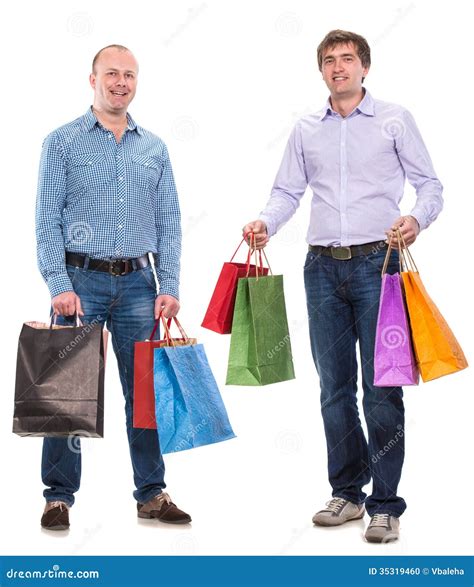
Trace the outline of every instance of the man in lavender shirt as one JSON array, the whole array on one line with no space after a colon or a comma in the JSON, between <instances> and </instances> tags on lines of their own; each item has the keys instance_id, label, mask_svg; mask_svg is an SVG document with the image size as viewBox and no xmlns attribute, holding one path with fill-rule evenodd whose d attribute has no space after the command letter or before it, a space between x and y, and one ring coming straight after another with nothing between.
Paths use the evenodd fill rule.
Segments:
<instances>
[{"instance_id":1,"label":"man in lavender shirt","mask_svg":"<svg viewBox=\"0 0 474 587\"><path fill-rule=\"evenodd\" d=\"M312 518L315 525L334 526L363 517L366 509L371 519L364 537L371 542L385 542L399 537L399 517L406 508L406 501L396 494L404 458L404 417L403 394L401 387L383 388L374 386L373 358L382 269L388 238L397 246L395 229L399 228L408 246L435 220L442 208L442 186L435 173L430 157L412 115L403 107L374 99L362 85L370 67L370 49L364 37L347 31L333 30L325 37L318 48L318 65L331 96L322 110L298 120L291 134L268 203L259 218L243 227L244 234L253 231L257 247L262 248L296 211L308 185L313 193L307 241L309 245L304 271L312 355L320 378L321 406L327 445L329 481L332 487L332 499ZM360 348L364 414L368 432L368 441L362 429L357 406L357 340ZM405 177L416 189L416 203L409 216L400 216L399 203L403 196ZM388 273L398 272L398 251L393 251L388 267ZM371 479L372 491L368 498L362 489Z\"/></svg>"}]
</instances>

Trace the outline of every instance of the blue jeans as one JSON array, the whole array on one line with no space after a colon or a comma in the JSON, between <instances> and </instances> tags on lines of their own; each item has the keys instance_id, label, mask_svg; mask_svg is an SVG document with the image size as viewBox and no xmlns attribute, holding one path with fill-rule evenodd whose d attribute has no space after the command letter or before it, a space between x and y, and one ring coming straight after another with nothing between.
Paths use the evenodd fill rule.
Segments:
<instances>
[{"instance_id":1,"label":"blue jeans","mask_svg":"<svg viewBox=\"0 0 474 587\"><path fill-rule=\"evenodd\" d=\"M381 273L386 251L382 250L347 260L339 260L308 252L304 269L310 336L313 357L320 380L321 396L321 408L327 444L328 472L333 497L341 497L357 504L364 502L370 517L377 513L387 513L397 517L405 511L406 503L397 493L404 457L404 416L403 393L401 387L383 388L374 386L374 349L381 283ZM368 432L368 442L362 430L356 398L358 370L356 351L356 342L359 341L363 395L363 409ZM387 270L391 274L398 272L398 251L393 251ZM368 498L361 488L372 479L372 493Z\"/></svg>"},{"instance_id":2,"label":"blue jeans","mask_svg":"<svg viewBox=\"0 0 474 587\"><path fill-rule=\"evenodd\" d=\"M160 449L157 431L152 429L137 429L133 427L134 342L149 338L154 325L154 305L157 292L153 272L150 266L119 277L107 273L67 266L75 293L80 297L84 313L83 324L95 321L106 323L112 338L113 349L117 358L119 373L125 400L125 414L128 439L136 489L133 495L138 502L144 503L165 489L164 476L165 468ZM74 502L74 493L80 488L81 464L80 439L74 436L74 442L66 438L45 438L43 443L42 466L42 480L47 487L43 493L47 501L61 500L71 506ZM57 323L69 323L64 317L58 317Z\"/></svg>"}]
</instances>

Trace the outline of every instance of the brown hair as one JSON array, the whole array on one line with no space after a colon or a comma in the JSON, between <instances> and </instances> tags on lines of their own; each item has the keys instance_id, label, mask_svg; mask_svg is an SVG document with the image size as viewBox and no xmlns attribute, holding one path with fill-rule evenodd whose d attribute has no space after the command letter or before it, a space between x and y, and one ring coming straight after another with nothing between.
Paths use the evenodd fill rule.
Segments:
<instances>
[{"instance_id":1,"label":"brown hair","mask_svg":"<svg viewBox=\"0 0 474 587\"><path fill-rule=\"evenodd\" d=\"M342 44L353 44L360 59L363 67L370 67L371 61L370 52L370 48L365 38L355 33L338 29L329 32L318 46L317 51L317 55L319 70L322 71L322 63L324 51L332 49L337 45Z\"/></svg>"},{"instance_id":2,"label":"brown hair","mask_svg":"<svg viewBox=\"0 0 474 587\"><path fill-rule=\"evenodd\" d=\"M92 72L95 73L96 69L96 65L99 58L102 52L108 49L112 48L120 50L120 51L129 52L131 53L129 49L126 47L122 45L116 44L111 44L99 50L93 59L92 64Z\"/></svg>"}]
</instances>

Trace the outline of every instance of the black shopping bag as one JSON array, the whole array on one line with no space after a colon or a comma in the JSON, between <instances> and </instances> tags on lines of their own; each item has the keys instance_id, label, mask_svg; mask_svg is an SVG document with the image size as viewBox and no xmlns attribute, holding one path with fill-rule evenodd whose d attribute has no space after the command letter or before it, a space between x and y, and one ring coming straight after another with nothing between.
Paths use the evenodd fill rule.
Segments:
<instances>
[{"instance_id":1,"label":"black shopping bag","mask_svg":"<svg viewBox=\"0 0 474 587\"><path fill-rule=\"evenodd\" d=\"M105 342L107 333L99 322L83 324L77 321L75 326L62 326L37 322L24 323L20 335L18 349L13 424L13 432L21 436L37 436L66 437L70 435L93 437L103 437L104 375Z\"/></svg>"}]
</instances>

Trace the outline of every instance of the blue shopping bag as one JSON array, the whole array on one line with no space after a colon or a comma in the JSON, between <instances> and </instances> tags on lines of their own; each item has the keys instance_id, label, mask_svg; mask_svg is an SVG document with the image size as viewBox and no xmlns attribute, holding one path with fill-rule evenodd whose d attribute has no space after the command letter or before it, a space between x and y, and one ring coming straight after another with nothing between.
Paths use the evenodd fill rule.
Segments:
<instances>
[{"instance_id":1,"label":"blue shopping bag","mask_svg":"<svg viewBox=\"0 0 474 587\"><path fill-rule=\"evenodd\" d=\"M222 399L202 344L177 345L173 346L173 340L165 328L165 336L170 340L170 345L154 349L154 385L156 418L161 450L163 454L190 449L230 439L235 437Z\"/></svg>"}]
</instances>

